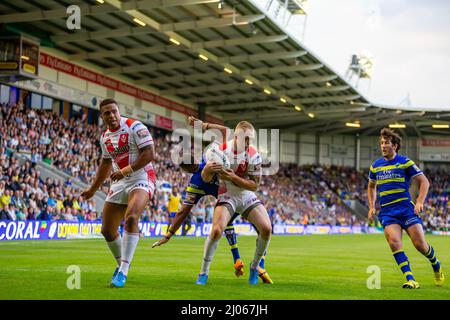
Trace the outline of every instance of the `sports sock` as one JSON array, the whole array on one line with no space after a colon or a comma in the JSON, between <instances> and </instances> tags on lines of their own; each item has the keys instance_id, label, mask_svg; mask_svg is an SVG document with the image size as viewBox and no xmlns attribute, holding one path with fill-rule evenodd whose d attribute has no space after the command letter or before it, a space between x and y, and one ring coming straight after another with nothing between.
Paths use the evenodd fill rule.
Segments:
<instances>
[{"instance_id":1,"label":"sports sock","mask_svg":"<svg viewBox=\"0 0 450 320\"><path fill-rule=\"evenodd\" d=\"M234 226L231 222L231 224L228 224L225 230L225 235L229 244L233 257L234 262L236 262L239 258L240 260L240 255L237 243L237 240L235 232Z\"/></svg>"},{"instance_id":2,"label":"sports sock","mask_svg":"<svg viewBox=\"0 0 450 320\"><path fill-rule=\"evenodd\" d=\"M122 251L121 253L122 243L122 239L120 235L120 233L116 238L115 240L107 242L107 244L109 248L117 262L117 265L120 266L121 262L121 257Z\"/></svg>"},{"instance_id":3,"label":"sports sock","mask_svg":"<svg viewBox=\"0 0 450 320\"><path fill-rule=\"evenodd\" d=\"M119 272L124 272L122 273L127 276L129 267L133 258L133 256L139 240L139 233L130 233L126 231L124 233L123 239L122 254L122 258L119 270Z\"/></svg>"},{"instance_id":4,"label":"sports sock","mask_svg":"<svg viewBox=\"0 0 450 320\"><path fill-rule=\"evenodd\" d=\"M259 235L256 242L256 246L254 258L251 264L251 268L254 269L256 269L260 262L269 245L270 239L266 240L262 239L260 235Z\"/></svg>"},{"instance_id":5,"label":"sports sock","mask_svg":"<svg viewBox=\"0 0 450 320\"><path fill-rule=\"evenodd\" d=\"M429 244L429 249L427 254L424 254L428 259L431 262L433 270L437 273L440 269L440 262L437 258L433 247Z\"/></svg>"},{"instance_id":6,"label":"sports sock","mask_svg":"<svg viewBox=\"0 0 450 320\"><path fill-rule=\"evenodd\" d=\"M260 262L259 265L260 268L265 269L265 260L267 252L267 250L262 257Z\"/></svg>"},{"instance_id":7,"label":"sports sock","mask_svg":"<svg viewBox=\"0 0 450 320\"><path fill-rule=\"evenodd\" d=\"M412 273L410 266L409 261L406 255L403 250L400 250L395 252L394 251L393 255L395 259L401 270L405 276L407 281L411 280L415 281L415 279Z\"/></svg>"},{"instance_id":8,"label":"sports sock","mask_svg":"<svg viewBox=\"0 0 450 320\"><path fill-rule=\"evenodd\" d=\"M212 240L208 237L207 237L205 242L204 249L204 254L201 269L200 274L209 274L210 267L213 257L218 245L219 241L220 240Z\"/></svg>"}]
</instances>

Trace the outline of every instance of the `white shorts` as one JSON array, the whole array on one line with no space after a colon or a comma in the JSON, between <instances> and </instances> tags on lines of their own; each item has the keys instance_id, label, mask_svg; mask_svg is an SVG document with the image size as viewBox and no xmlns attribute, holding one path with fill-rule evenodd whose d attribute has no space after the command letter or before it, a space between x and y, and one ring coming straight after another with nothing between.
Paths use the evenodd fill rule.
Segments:
<instances>
[{"instance_id":1,"label":"white shorts","mask_svg":"<svg viewBox=\"0 0 450 320\"><path fill-rule=\"evenodd\" d=\"M124 178L118 181L111 184L108 194L105 201L113 203L122 204L128 204L128 197L130 192L135 189L144 189L148 194L151 199L155 189L155 183L144 176L137 176L139 177Z\"/></svg>"},{"instance_id":2,"label":"white shorts","mask_svg":"<svg viewBox=\"0 0 450 320\"><path fill-rule=\"evenodd\" d=\"M224 193L218 196L218 200L216 206L223 206L227 207L232 217L235 212L239 213L242 217L247 218L250 211L259 205L262 205L262 202L258 198L254 192L246 191L239 194L234 194Z\"/></svg>"}]
</instances>

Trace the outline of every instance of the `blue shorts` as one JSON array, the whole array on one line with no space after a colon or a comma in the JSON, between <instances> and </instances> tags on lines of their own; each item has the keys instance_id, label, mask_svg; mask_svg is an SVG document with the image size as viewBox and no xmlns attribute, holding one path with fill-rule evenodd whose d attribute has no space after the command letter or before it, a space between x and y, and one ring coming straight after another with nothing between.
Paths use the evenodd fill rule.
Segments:
<instances>
[{"instance_id":1,"label":"blue shorts","mask_svg":"<svg viewBox=\"0 0 450 320\"><path fill-rule=\"evenodd\" d=\"M414 225L419 224L424 225L420 217L414 213L414 206L409 202L403 203L399 205L391 206L382 209L379 214L378 218L384 228L392 224L397 224L401 226L405 230Z\"/></svg>"},{"instance_id":2,"label":"blue shorts","mask_svg":"<svg viewBox=\"0 0 450 320\"><path fill-rule=\"evenodd\" d=\"M178 212L170 212L169 215L170 218L175 218L175 217L177 213Z\"/></svg>"},{"instance_id":3,"label":"blue shorts","mask_svg":"<svg viewBox=\"0 0 450 320\"><path fill-rule=\"evenodd\" d=\"M205 194L192 192L186 191L185 193L185 197L183 203L185 205L192 206L196 205L199 201Z\"/></svg>"},{"instance_id":4,"label":"blue shorts","mask_svg":"<svg viewBox=\"0 0 450 320\"><path fill-rule=\"evenodd\" d=\"M214 188L198 189L198 187L190 184L186 189L183 204L192 206L196 205L203 196L212 196L216 198L217 198L218 194L218 188Z\"/></svg>"}]
</instances>

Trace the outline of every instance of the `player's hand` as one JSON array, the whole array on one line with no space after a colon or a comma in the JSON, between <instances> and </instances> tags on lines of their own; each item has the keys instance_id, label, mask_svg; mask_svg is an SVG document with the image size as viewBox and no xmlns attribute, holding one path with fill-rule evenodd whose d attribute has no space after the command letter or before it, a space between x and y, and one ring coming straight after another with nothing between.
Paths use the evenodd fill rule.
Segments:
<instances>
[{"instance_id":1,"label":"player's hand","mask_svg":"<svg viewBox=\"0 0 450 320\"><path fill-rule=\"evenodd\" d=\"M123 177L124 179L124 177L121 171L120 170L116 172L111 175L110 177L112 181L118 181L122 179Z\"/></svg>"},{"instance_id":2,"label":"player's hand","mask_svg":"<svg viewBox=\"0 0 450 320\"><path fill-rule=\"evenodd\" d=\"M88 190L84 190L80 195L86 200L87 200L91 199L94 196L95 192L95 190L90 189L86 189Z\"/></svg>"},{"instance_id":3,"label":"player's hand","mask_svg":"<svg viewBox=\"0 0 450 320\"><path fill-rule=\"evenodd\" d=\"M222 168L219 173L219 175L222 180L231 181L234 175L235 175L234 171L230 169L226 169L226 170Z\"/></svg>"},{"instance_id":4,"label":"player's hand","mask_svg":"<svg viewBox=\"0 0 450 320\"><path fill-rule=\"evenodd\" d=\"M166 243L171 239L169 238L164 237L162 238L158 241L154 243L153 242L152 248L154 248L158 246L160 246Z\"/></svg>"},{"instance_id":5,"label":"player's hand","mask_svg":"<svg viewBox=\"0 0 450 320\"><path fill-rule=\"evenodd\" d=\"M206 170L206 173L219 173L223 167L221 166L223 165L213 162L209 162L205 165L204 170Z\"/></svg>"},{"instance_id":6,"label":"player's hand","mask_svg":"<svg viewBox=\"0 0 450 320\"><path fill-rule=\"evenodd\" d=\"M368 217L370 224L373 224L373 217L375 213L375 208L370 208L368 213Z\"/></svg>"},{"instance_id":7,"label":"player's hand","mask_svg":"<svg viewBox=\"0 0 450 320\"><path fill-rule=\"evenodd\" d=\"M424 204L420 202L416 202L414 209L414 211L416 215L420 215L420 213L422 213L424 209Z\"/></svg>"},{"instance_id":8,"label":"player's hand","mask_svg":"<svg viewBox=\"0 0 450 320\"><path fill-rule=\"evenodd\" d=\"M199 122L203 123L202 121L192 116L190 116L189 115L188 120L189 125L193 127L195 122L197 121L201 121Z\"/></svg>"}]
</instances>

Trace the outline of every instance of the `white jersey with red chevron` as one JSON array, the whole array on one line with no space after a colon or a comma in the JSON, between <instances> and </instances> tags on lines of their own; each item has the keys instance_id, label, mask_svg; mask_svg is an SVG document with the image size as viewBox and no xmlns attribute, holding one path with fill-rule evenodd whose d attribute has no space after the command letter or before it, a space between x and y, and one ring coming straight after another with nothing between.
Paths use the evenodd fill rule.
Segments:
<instances>
[{"instance_id":1,"label":"white jersey with red chevron","mask_svg":"<svg viewBox=\"0 0 450 320\"><path fill-rule=\"evenodd\" d=\"M133 163L138 157L140 148L153 144L153 139L147 127L140 122L129 118L121 117L120 125L116 130L112 131L108 129L102 135L100 143L101 145L103 158L112 159L113 167L113 171L115 172ZM147 180L154 182L156 181L155 171L152 163L149 163L143 168L134 172L130 176L130 178L136 178L141 177Z\"/></svg>"},{"instance_id":2,"label":"white jersey with red chevron","mask_svg":"<svg viewBox=\"0 0 450 320\"><path fill-rule=\"evenodd\" d=\"M261 175L261 169L262 159L256 148L252 146L249 146L248 150L244 151L239 154L237 152L234 148L234 141L232 140L221 145L220 149L222 150L229 160L231 168L235 173L238 176L245 179L249 179L250 176L255 175ZM248 190L242 188L237 186L230 181L220 181L219 194L227 193L236 195Z\"/></svg>"}]
</instances>

